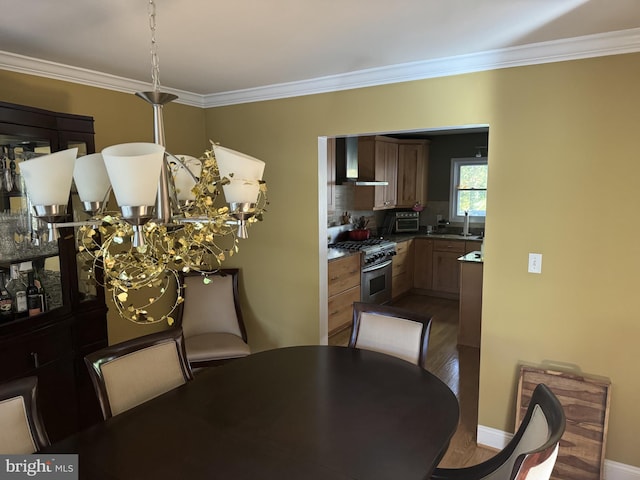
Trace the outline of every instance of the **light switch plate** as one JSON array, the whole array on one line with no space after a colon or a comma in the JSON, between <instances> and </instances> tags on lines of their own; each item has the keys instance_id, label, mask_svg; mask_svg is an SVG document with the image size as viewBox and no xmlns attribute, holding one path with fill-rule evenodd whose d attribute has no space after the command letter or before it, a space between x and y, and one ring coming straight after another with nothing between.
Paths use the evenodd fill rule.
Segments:
<instances>
[{"instance_id":1,"label":"light switch plate","mask_svg":"<svg viewBox=\"0 0 640 480\"><path fill-rule=\"evenodd\" d=\"M528 264L528 273L534 273L541 274L542 254L536 253L529 253Z\"/></svg>"}]
</instances>

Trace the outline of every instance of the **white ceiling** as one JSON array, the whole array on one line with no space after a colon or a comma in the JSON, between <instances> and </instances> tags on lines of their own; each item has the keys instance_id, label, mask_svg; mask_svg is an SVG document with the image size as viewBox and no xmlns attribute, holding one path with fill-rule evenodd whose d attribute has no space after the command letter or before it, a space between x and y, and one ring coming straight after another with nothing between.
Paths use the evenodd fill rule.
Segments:
<instances>
[{"instance_id":1,"label":"white ceiling","mask_svg":"<svg viewBox=\"0 0 640 480\"><path fill-rule=\"evenodd\" d=\"M333 90L498 67L627 52L640 50L640 0L225 0L157 0L157 34L161 83L168 91L177 91L184 101L205 106ZM0 0L0 68L135 92L150 84L150 35L147 0Z\"/></svg>"}]
</instances>

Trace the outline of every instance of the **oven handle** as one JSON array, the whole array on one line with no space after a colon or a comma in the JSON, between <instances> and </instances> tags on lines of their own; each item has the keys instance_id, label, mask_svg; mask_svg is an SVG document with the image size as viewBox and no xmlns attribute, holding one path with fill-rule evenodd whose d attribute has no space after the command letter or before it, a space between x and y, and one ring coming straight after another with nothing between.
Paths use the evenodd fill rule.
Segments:
<instances>
[{"instance_id":1,"label":"oven handle","mask_svg":"<svg viewBox=\"0 0 640 480\"><path fill-rule=\"evenodd\" d=\"M373 266L363 268L361 273L367 273L375 271L381 269L385 268L392 264L392 260L389 260L381 264L377 264Z\"/></svg>"}]
</instances>

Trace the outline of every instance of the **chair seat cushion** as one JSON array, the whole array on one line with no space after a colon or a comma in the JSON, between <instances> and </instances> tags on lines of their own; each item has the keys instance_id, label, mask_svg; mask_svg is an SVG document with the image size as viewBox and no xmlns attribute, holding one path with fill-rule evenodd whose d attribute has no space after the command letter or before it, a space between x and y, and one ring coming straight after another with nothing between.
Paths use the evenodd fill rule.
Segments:
<instances>
[{"instance_id":1,"label":"chair seat cushion","mask_svg":"<svg viewBox=\"0 0 640 480\"><path fill-rule=\"evenodd\" d=\"M249 346L239 337L235 335L227 333L205 333L185 338L185 345L188 361L201 361L243 357L251 353Z\"/></svg>"}]
</instances>

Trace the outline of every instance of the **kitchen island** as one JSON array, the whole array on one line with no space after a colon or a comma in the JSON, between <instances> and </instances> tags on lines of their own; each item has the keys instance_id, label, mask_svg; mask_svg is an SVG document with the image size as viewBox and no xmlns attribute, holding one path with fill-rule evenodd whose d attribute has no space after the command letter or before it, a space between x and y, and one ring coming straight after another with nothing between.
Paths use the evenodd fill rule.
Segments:
<instances>
[{"instance_id":1,"label":"kitchen island","mask_svg":"<svg viewBox=\"0 0 640 480\"><path fill-rule=\"evenodd\" d=\"M468 346L480 348L482 301L483 261L482 255L480 251L474 251L458 258L460 266L460 281L459 314L458 344Z\"/></svg>"}]
</instances>

